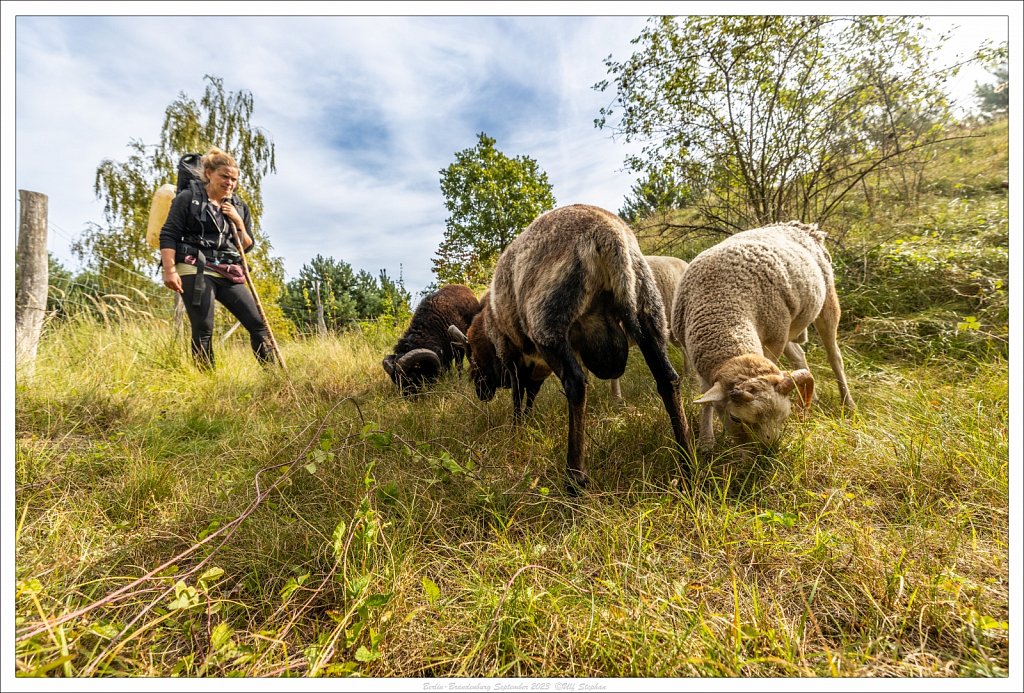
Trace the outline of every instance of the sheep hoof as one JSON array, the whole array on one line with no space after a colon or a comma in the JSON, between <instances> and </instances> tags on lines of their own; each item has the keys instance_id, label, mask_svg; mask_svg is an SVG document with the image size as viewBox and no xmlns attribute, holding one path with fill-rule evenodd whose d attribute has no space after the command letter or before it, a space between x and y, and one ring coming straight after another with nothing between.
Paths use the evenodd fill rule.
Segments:
<instances>
[{"instance_id":1,"label":"sheep hoof","mask_svg":"<svg viewBox=\"0 0 1024 693\"><path fill-rule=\"evenodd\" d=\"M578 470L568 470L567 474L566 493L571 497L578 497L585 489L589 482L589 479L585 472Z\"/></svg>"}]
</instances>

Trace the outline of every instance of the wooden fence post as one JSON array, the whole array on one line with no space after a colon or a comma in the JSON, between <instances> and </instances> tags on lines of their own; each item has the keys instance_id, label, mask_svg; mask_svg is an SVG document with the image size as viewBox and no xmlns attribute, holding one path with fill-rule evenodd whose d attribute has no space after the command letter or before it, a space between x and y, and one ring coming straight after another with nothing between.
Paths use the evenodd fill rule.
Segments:
<instances>
[{"instance_id":1,"label":"wooden fence post","mask_svg":"<svg viewBox=\"0 0 1024 693\"><path fill-rule=\"evenodd\" d=\"M48 293L48 264L47 241L48 217L48 195L19 189L20 213L16 261L18 265L19 282L16 288L15 330L16 352L16 370L24 368L27 375L32 374L45 316Z\"/></svg>"}]
</instances>

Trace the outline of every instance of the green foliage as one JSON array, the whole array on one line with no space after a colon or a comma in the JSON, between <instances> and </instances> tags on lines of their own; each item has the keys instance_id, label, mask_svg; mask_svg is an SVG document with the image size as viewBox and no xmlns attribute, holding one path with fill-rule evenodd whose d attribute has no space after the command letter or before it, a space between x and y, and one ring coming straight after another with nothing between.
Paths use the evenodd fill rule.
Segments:
<instances>
[{"instance_id":1,"label":"green foliage","mask_svg":"<svg viewBox=\"0 0 1024 693\"><path fill-rule=\"evenodd\" d=\"M1008 112L1009 104L1008 65L1004 64L993 69L990 74L995 79L995 83L977 84L975 88L975 94L982 112L990 114L1004 114Z\"/></svg>"},{"instance_id":2,"label":"green foliage","mask_svg":"<svg viewBox=\"0 0 1024 693\"><path fill-rule=\"evenodd\" d=\"M106 227L91 222L72 248L76 256L100 278L102 290L107 291L124 286L142 287L149 283L143 277L152 273L158 262L157 253L147 245L145 238L148 215L153 193L160 184L172 178L169 168L159 166L141 141L132 138L128 145L130 155L125 163L106 159L97 168L94 186L95 195L103 199Z\"/></svg>"},{"instance_id":3,"label":"green foliage","mask_svg":"<svg viewBox=\"0 0 1024 693\"><path fill-rule=\"evenodd\" d=\"M1009 354L1009 241L1006 199L981 202L959 199L931 205L907 234L897 234L862 245L859 258L843 252L836 257L845 324L856 326L850 340L891 356L920 359L942 355L959 358L978 358Z\"/></svg>"},{"instance_id":4,"label":"green foliage","mask_svg":"<svg viewBox=\"0 0 1024 693\"><path fill-rule=\"evenodd\" d=\"M383 269L377 279L364 270L355 273L348 263L318 255L308 264L303 266L297 278L289 282L281 299L281 306L285 314L302 332L311 333L331 331L337 332L350 328L357 321L386 317L396 319L408 314L411 297L404 287L401 277L396 281L392 280Z\"/></svg>"},{"instance_id":5,"label":"green foliage","mask_svg":"<svg viewBox=\"0 0 1024 693\"><path fill-rule=\"evenodd\" d=\"M665 412L642 359L631 357L622 385L630 406L617 408L600 382L588 388L588 453L593 489L577 499L564 493L565 399L553 382L541 390L534 415L513 429L508 395L478 403L469 380L452 377L418 399L398 397L378 362L400 333L351 332L285 344L288 373L258 367L245 345L225 345L219 369L198 380L187 360L171 367L160 355L171 329L161 322L136 320L109 327L83 321L62 321L41 345L34 381L18 383L15 412L13 658L18 675L57 677L499 677L860 676L1005 676L1009 665L1008 361L879 361L843 341L847 370L860 410L850 418L840 415L830 377L819 378L820 404L789 422L786 440L774 454L745 459L726 450L700 458L690 483L680 483ZM995 234L957 205L934 212L936 227ZM131 589L122 588L200 542L202 546ZM807 352L815 374L829 371L820 348Z\"/></svg>"},{"instance_id":6,"label":"green foliage","mask_svg":"<svg viewBox=\"0 0 1024 693\"><path fill-rule=\"evenodd\" d=\"M233 155L240 166L239 196L246 202L252 214L255 244L247 256L254 282L272 328L280 328L284 322L277 304L284 282L283 260L272 256L272 245L260 226L263 209L261 184L265 175L275 170L274 144L261 129L251 124L254 107L253 95L246 91L226 92L221 78L206 75L207 86L199 102L182 93L166 108L159 146L152 147L134 139L129 142L130 155L127 161L104 160L97 169L94 188L96 195L104 200L105 226L93 224L73 246L74 253L99 277L102 291L120 290L130 286L145 290L152 283L145 279L158 265L158 253L147 245L145 238L152 195L161 184L176 182L178 158L189 152L205 153L212 146L217 146Z\"/></svg>"},{"instance_id":7,"label":"green foliage","mask_svg":"<svg viewBox=\"0 0 1024 693\"><path fill-rule=\"evenodd\" d=\"M525 156L508 157L497 149L495 140L480 132L477 146L455 153L455 162L441 171L441 190L449 213L444 238L433 260L433 271L439 284L462 283L475 287L487 285L499 254L539 214L555 207L555 201L547 175L532 158Z\"/></svg>"},{"instance_id":8,"label":"green foliage","mask_svg":"<svg viewBox=\"0 0 1024 693\"><path fill-rule=\"evenodd\" d=\"M898 169L907 200L916 193L920 172L927 160L918 154L942 139L941 126L951 117L941 85L956 69L934 74L931 48L926 46L919 21L913 17L717 16L654 18L635 41L640 47L626 62L605 61L611 80L594 85L597 90L614 89L614 105L602 109L595 125L644 145L641 153L626 160L630 170L660 170L667 166L688 166L700 175L699 226L731 231L792 218L821 222L827 220L857 185L877 184L879 174Z\"/></svg>"},{"instance_id":9,"label":"green foliage","mask_svg":"<svg viewBox=\"0 0 1024 693\"><path fill-rule=\"evenodd\" d=\"M453 374L416 399L400 397L378 365L404 327L390 320L283 346L290 370L261 369L245 344L226 343L217 370L198 378L167 321L128 312L122 300L97 292L99 311L47 323L33 377L15 386L13 664L19 677L554 677L1008 677L1011 558L1008 262L1007 123L1002 119L937 150L918 206L884 194L834 217L845 233L832 249L845 317L839 336L858 412L842 414L824 355L813 337L807 352L820 400L791 419L778 449L749 457L725 448L698 457L692 476L682 480L664 411L645 364L634 351L621 384L629 406L617 407L597 381L588 386L588 462L593 486L579 498L564 493L566 400L554 381L541 390L533 416L513 428L508 395L479 403L470 382ZM683 379L681 399L692 402L696 384Z\"/></svg>"},{"instance_id":10,"label":"green foliage","mask_svg":"<svg viewBox=\"0 0 1024 693\"><path fill-rule=\"evenodd\" d=\"M687 178L686 171L694 167L690 166L680 175L671 170L657 169L648 171L645 178L633 185L618 215L631 224L656 214L689 206L697 198L700 179L692 180Z\"/></svg>"}]
</instances>

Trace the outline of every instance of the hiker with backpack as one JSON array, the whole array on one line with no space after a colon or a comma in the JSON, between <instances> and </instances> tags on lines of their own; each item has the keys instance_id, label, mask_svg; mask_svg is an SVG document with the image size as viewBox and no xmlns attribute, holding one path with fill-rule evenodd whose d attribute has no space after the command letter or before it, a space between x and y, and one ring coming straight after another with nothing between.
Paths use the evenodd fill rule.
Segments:
<instances>
[{"instance_id":1,"label":"hiker with backpack","mask_svg":"<svg viewBox=\"0 0 1024 693\"><path fill-rule=\"evenodd\" d=\"M214 146L201 158L196 155L183 157L178 169L178 190L159 236L159 243L164 285L182 296L191 327L191 351L199 368L212 369L214 365L213 342L215 300L220 301L249 332L251 346L257 359L264 364L274 362L274 353L269 329L245 280L242 253L253 246L252 219L248 206L234 193L238 183L239 169L233 157ZM242 248L235 245L235 231Z\"/></svg>"}]
</instances>

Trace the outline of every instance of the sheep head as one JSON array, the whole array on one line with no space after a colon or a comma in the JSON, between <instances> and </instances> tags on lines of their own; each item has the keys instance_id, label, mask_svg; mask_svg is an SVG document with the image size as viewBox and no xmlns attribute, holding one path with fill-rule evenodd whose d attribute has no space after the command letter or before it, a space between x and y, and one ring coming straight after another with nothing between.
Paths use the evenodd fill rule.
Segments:
<instances>
[{"instance_id":1,"label":"sheep head","mask_svg":"<svg viewBox=\"0 0 1024 693\"><path fill-rule=\"evenodd\" d=\"M391 354L384 359L382 365L394 384L399 386L404 395L409 395L417 393L425 383L435 379L441 374L442 366L439 356L433 350L422 348L417 348L403 354Z\"/></svg>"},{"instance_id":2,"label":"sheep head","mask_svg":"<svg viewBox=\"0 0 1024 693\"><path fill-rule=\"evenodd\" d=\"M454 325L449 326L448 331L454 342L461 345L466 349L470 368L470 375L474 383L478 398L482 401L492 400L499 388L512 386L507 375L507 370L499 359L495 345L486 334L485 324L486 320L485 312L481 311L474 319L465 334Z\"/></svg>"},{"instance_id":3,"label":"sheep head","mask_svg":"<svg viewBox=\"0 0 1024 693\"><path fill-rule=\"evenodd\" d=\"M731 361L745 360L740 363L728 363L719 370L713 386L695 400L695 404L712 404L723 422L725 430L743 440L752 439L762 444L770 446L776 442L791 411L790 395L795 391L799 392L804 406L809 406L813 394L814 380L809 370L803 369L788 372L780 371L775 364L761 357L745 356Z\"/></svg>"}]
</instances>

